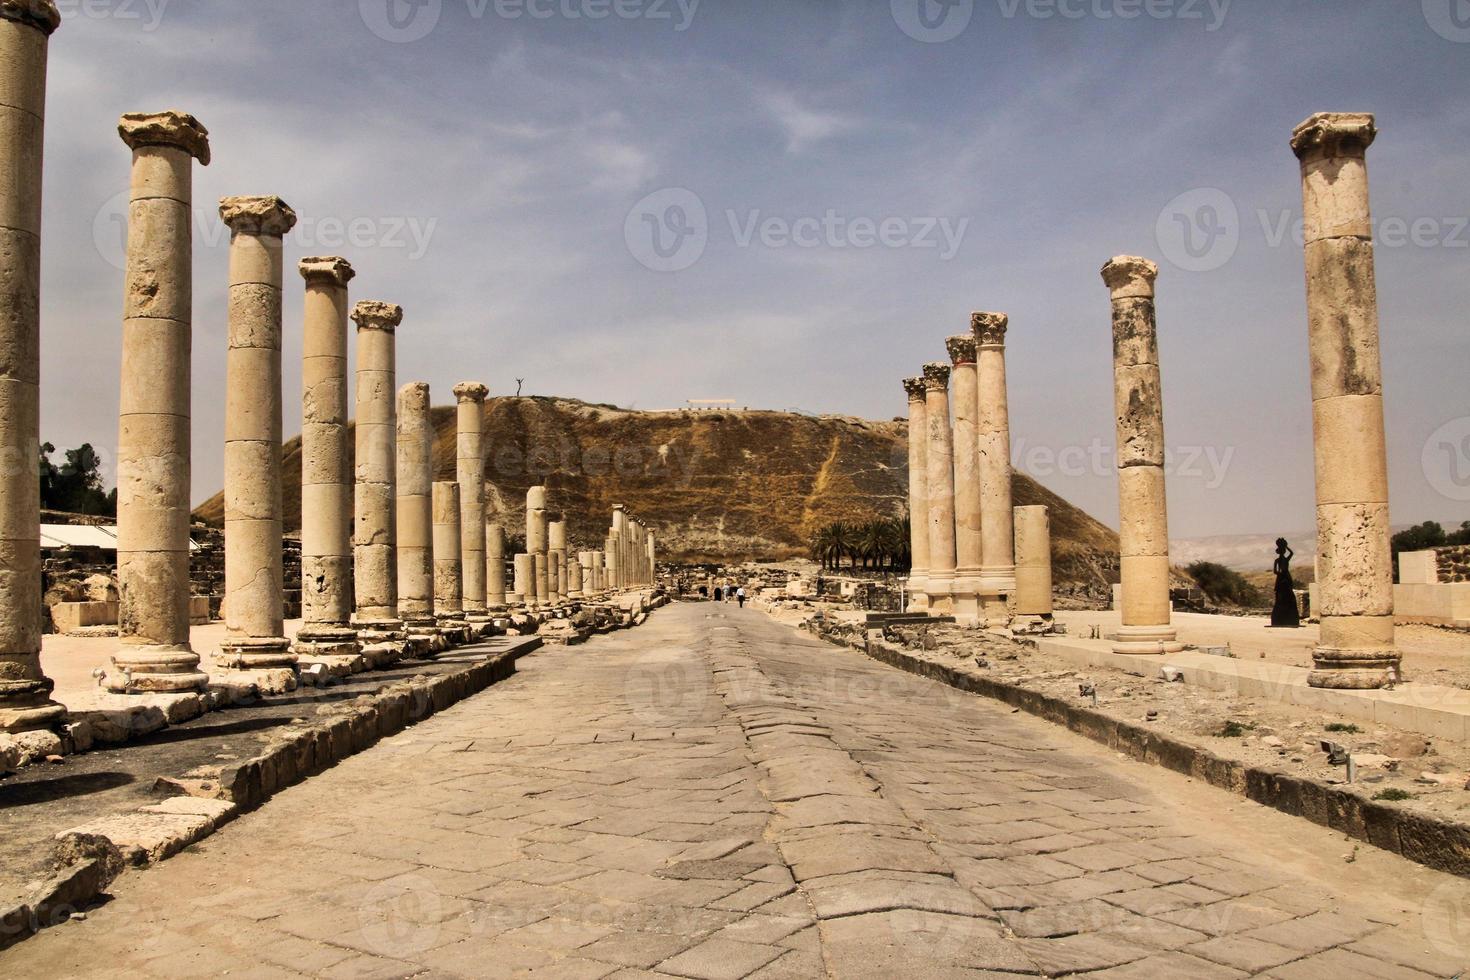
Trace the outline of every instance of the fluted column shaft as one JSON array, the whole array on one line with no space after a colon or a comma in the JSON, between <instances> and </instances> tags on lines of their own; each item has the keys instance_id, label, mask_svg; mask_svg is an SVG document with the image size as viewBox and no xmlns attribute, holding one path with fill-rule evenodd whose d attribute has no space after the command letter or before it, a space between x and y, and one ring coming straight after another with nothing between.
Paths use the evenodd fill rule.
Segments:
<instances>
[{"instance_id":1,"label":"fluted column shaft","mask_svg":"<svg viewBox=\"0 0 1470 980\"><path fill-rule=\"evenodd\" d=\"M463 611L473 618L483 617L487 610L487 599L485 537L486 508L483 441L484 403L488 390L483 384L464 382L453 388L457 401L456 477L459 484L461 539L461 550L463 561Z\"/></svg>"},{"instance_id":2,"label":"fluted column shaft","mask_svg":"<svg viewBox=\"0 0 1470 980\"><path fill-rule=\"evenodd\" d=\"M505 537L503 525L499 523L488 523L485 527L485 571L487 612L502 612L507 605L505 551Z\"/></svg>"},{"instance_id":3,"label":"fluted column shaft","mask_svg":"<svg viewBox=\"0 0 1470 980\"><path fill-rule=\"evenodd\" d=\"M1123 598L1122 623L1114 649L1120 653L1161 653L1180 649L1171 623L1169 585L1170 576L1164 465L1165 449L1154 296L1157 265L1143 258L1122 255L1111 260L1101 273L1112 295L1116 418L1120 492L1120 560Z\"/></svg>"},{"instance_id":4,"label":"fluted column shaft","mask_svg":"<svg viewBox=\"0 0 1470 980\"><path fill-rule=\"evenodd\" d=\"M462 556L460 483L443 481L433 483L432 492L433 550L432 554L435 610L436 617L451 620L462 620L464 616L463 595L463 560ZM483 559L477 556L477 562L483 570Z\"/></svg>"},{"instance_id":5,"label":"fluted column shaft","mask_svg":"<svg viewBox=\"0 0 1470 980\"><path fill-rule=\"evenodd\" d=\"M432 453L433 435L431 418L429 384L414 382L402 386L398 394L397 419L397 493L396 497L397 567L400 615L410 629L431 629L434 625L433 517L432 497L433 477Z\"/></svg>"},{"instance_id":6,"label":"fluted column shaft","mask_svg":"<svg viewBox=\"0 0 1470 980\"><path fill-rule=\"evenodd\" d=\"M397 634L403 626L398 613L395 504L396 490L396 328L402 323L402 307L378 301L364 301L355 305L352 317L357 326L357 356L355 398L355 486L353 535L355 620L364 639L383 639Z\"/></svg>"},{"instance_id":7,"label":"fluted column shaft","mask_svg":"<svg viewBox=\"0 0 1470 980\"><path fill-rule=\"evenodd\" d=\"M911 560L908 584L908 604L906 612L922 612L928 609L928 597L925 590L928 571L929 540L927 474L927 447L928 441L926 396L923 377L905 379L903 384L908 397L908 490Z\"/></svg>"},{"instance_id":8,"label":"fluted column shaft","mask_svg":"<svg viewBox=\"0 0 1470 980\"><path fill-rule=\"evenodd\" d=\"M283 400L282 371L283 236L295 226L296 214L277 197L236 197L221 200L220 216L231 229L224 487L226 636L217 659L222 667L242 669L295 667L296 659L284 634L281 456Z\"/></svg>"},{"instance_id":9,"label":"fluted column shaft","mask_svg":"<svg viewBox=\"0 0 1470 980\"><path fill-rule=\"evenodd\" d=\"M923 371L926 389L927 451L927 486L929 497L929 569L927 592L930 598L930 610L946 616L953 611L952 593L956 568L953 436L951 427L948 389L950 366L939 363L925 364Z\"/></svg>"},{"instance_id":10,"label":"fluted column shaft","mask_svg":"<svg viewBox=\"0 0 1470 980\"><path fill-rule=\"evenodd\" d=\"M1304 197L1305 255L1314 441L1320 634L1308 683L1316 687L1343 689L1378 688L1400 677L1401 661L1395 643L1386 448L1373 237L1365 153L1376 137L1376 123L1371 114L1325 113L1312 116L1294 131L1291 145L1300 162Z\"/></svg>"},{"instance_id":11,"label":"fluted column shaft","mask_svg":"<svg viewBox=\"0 0 1470 980\"><path fill-rule=\"evenodd\" d=\"M42 581L39 545L40 505L37 469L39 446L41 191L46 66L50 34L59 26L60 16L49 0L28 6L0 5L0 123L5 128L0 143L0 456L0 621L0 732L39 730L54 726L64 717L64 708L49 698L55 684L41 671Z\"/></svg>"},{"instance_id":12,"label":"fluted column shaft","mask_svg":"<svg viewBox=\"0 0 1470 980\"><path fill-rule=\"evenodd\" d=\"M192 164L195 159L206 165L210 159L207 132L191 115L166 112L123 115L118 132L133 151L122 347L122 373L117 461L117 571L119 587L119 647L107 678L108 688L120 692L198 691L209 682L190 643L190 563L192 280Z\"/></svg>"},{"instance_id":13,"label":"fluted column shaft","mask_svg":"<svg viewBox=\"0 0 1470 980\"><path fill-rule=\"evenodd\" d=\"M978 406L978 466L981 494L982 561L980 587L985 625L994 628L1003 627L1010 621L1007 599L1016 587L1015 572L1011 448L1004 346L1008 317L998 313L977 313L971 317L977 348Z\"/></svg>"},{"instance_id":14,"label":"fluted column shaft","mask_svg":"<svg viewBox=\"0 0 1470 980\"><path fill-rule=\"evenodd\" d=\"M347 366L348 285L355 274L350 264L341 257L315 257L303 259L298 268L305 281L305 308L303 320L303 411L300 502L303 624L296 637L297 653L346 652L344 648L355 643L355 633L350 626L352 610L352 554L351 550L352 482L349 468Z\"/></svg>"}]
</instances>

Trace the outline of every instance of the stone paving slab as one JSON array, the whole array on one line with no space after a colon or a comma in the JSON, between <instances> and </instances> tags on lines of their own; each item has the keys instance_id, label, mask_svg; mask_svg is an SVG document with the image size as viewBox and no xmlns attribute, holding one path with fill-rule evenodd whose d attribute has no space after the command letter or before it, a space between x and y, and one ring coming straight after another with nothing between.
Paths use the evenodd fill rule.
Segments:
<instances>
[{"instance_id":1,"label":"stone paving slab","mask_svg":"<svg viewBox=\"0 0 1470 980\"><path fill-rule=\"evenodd\" d=\"M0 955L0 976L516 977L1011 977L1023 976L1166 977L1453 976L1470 965L1462 910L1470 899L1467 883L1377 851L1354 857L1338 836L1169 773L1133 763L1044 722L823 644L755 613L700 604L662 609L640 630L541 651L521 661L518 675L283 793L162 866L118 880L112 901Z\"/></svg>"}]
</instances>

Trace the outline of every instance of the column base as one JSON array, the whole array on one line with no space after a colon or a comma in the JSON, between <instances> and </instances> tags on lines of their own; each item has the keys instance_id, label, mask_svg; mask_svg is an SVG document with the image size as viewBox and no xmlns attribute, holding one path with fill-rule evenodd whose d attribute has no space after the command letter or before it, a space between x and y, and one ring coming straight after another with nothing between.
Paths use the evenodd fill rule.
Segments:
<instances>
[{"instance_id":1,"label":"column base","mask_svg":"<svg viewBox=\"0 0 1470 980\"><path fill-rule=\"evenodd\" d=\"M199 693L209 688L209 677L200 669L201 659L188 644L151 644L125 647L112 657L112 669L107 671L104 681L106 688L113 693L131 694L152 693Z\"/></svg>"},{"instance_id":2,"label":"column base","mask_svg":"<svg viewBox=\"0 0 1470 980\"><path fill-rule=\"evenodd\" d=\"M1313 669L1308 676L1308 685L1315 688L1359 690L1379 689L1390 686L1402 680L1401 655L1392 648L1358 649L1318 647L1313 650Z\"/></svg>"},{"instance_id":3,"label":"column base","mask_svg":"<svg viewBox=\"0 0 1470 980\"><path fill-rule=\"evenodd\" d=\"M299 683L297 655L291 651L291 642L286 637L233 637L222 641L219 650L214 653L212 661L224 674L216 680L229 685L253 684L262 695L283 694L296 690Z\"/></svg>"},{"instance_id":4,"label":"column base","mask_svg":"<svg viewBox=\"0 0 1470 980\"><path fill-rule=\"evenodd\" d=\"M1142 655L1158 655L1183 651L1183 644L1177 641L1177 631L1171 626L1165 625L1157 626L1121 626L1114 639L1113 652L1119 654Z\"/></svg>"},{"instance_id":5,"label":"column base","mask_svg":"<svg viewBox=\"0 0 1470 980\"><path fill-rule=\"evenodd\" d=\"M0 733L13 734L34 731L47 731L57 727L65 720L67 709L62 705L49 699L55 684L48 679L42 678L31 680L0 681Z\"/></svg>"},{"instance_id":6,"label":"column base","mask_svg":"<svg viewBox=\"0 0 1470 980\"><path fill-rule=\"evenodd\" d=\"M359 647L357 631L348 626L337 624L306 624L298 631L293 640L292 649L295 654L318 657L327 656L355 655Z\"/></svg>"}]
</instances>

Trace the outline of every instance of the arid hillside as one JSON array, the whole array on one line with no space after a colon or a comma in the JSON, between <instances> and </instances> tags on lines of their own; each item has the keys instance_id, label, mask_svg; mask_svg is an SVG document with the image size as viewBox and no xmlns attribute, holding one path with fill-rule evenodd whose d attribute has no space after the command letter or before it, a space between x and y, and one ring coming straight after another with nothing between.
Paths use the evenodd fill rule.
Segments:
<instances>
[{"instance_id":1,"label":"arid hillside","mask_svg":"<svg viewBox=\"0 0 1470 980\"><path fill-rule=\"evenodd\" d=\"M582 548L599 548L613 504L621 503L656 531L662 557L702 560L785 558L805 555L811 534L826 522L903 515L907 488L906 424L835 416L818 417L778 412L638 412L556 398L506 397L486 401L486 477L491 509L512 529L522 527L526 488L542 481L551 488L553 506L567 513L573 543ZM1016 475L1015 504L1047 504L1051 509L1058 582L1100 584L1116 576L1118 535L1024 475ZM434 408L436 480L455 478L455 409ZM293 438L284 447L284 508L287 529L299 528L300 442ZM222 496L216 495L199 507L195 516L215 525L222 524Z\"/></svg>"}]
</instances>

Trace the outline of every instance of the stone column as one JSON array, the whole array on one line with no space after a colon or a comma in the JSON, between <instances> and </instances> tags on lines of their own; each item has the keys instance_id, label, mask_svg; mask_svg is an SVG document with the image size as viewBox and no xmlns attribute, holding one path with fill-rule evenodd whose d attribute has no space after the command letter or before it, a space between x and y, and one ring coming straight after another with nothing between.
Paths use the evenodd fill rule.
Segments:
<instances>
[{"instance_id":1,"label":"stone column","mask_svg":"<svg viewBox=\"0 0 1470 980\"><path fill-rule=\"evenodd\" d=\"M502 613L509 602L506 592L505 540L503 524L497 523L490 523L485 525L485 570L487 611L491 613Z\"/></svg>"},{"instance_id":2,"label":"stone column","mask_svg":"<svg viewBox=\"0 0 1470 980\"><path fill-rule=\"evenodd\" d=\"M567 586L564 580L566 543L566 524L559 514L556 519L548 524L548 563L550 582L549 586L552 603L558 604L564 600Z\"/></svg>"},{"instance_id":3,"label":"stone column","mask_svg":"<svg viewBox=\"0 0 1470 980\"><path fill-rule=\"evenodd\" d=\"M1165 446L1153 287L1159 270L1155 264L1141 257L1119 256L1106 263L1101 274L1112 294L1115 397L1120 492L1120 525L1122 596L1122 623L1114 647L1115 652L1144 654L1172 652L1182 649L1170 624L1169 559L1164 464Z\"/></svg>"},{"instance_id":4,"label":"stone column","mask_svg":"<svg viewBox=\"0 0 1470 980\"><path fill-rule=\"evenodd\" d=\"M614 573L614 588L625 589L629 586L631 570L627 558L627 540L629 535L628 520L625 505L616 503L613 514L613 540L616 559L612 569Z\"/></svg>"},{"instance_id":5,"label":"stone column","mask_svg":"<svg viewBox=\"0 0 1470 980\"><path fill-rule=\"evenodd\" d=\"M397 538L394 516L396 488L396 369L395 350L396 328L402 323L402 307L378 301L362 301L355 306L352 316L357 328L354 527L353 532L355 619L360 639L371 642L402 639L402 622L399 618L396 555Z\"/></svg>"},{"instance_id":6,"label":"stone column","mask_svg":"<svg viewBox=\"0 0 1470 980\"><path fill-rule=\"evenodd\" d=\"M1004 347L1008 318L1004 313L981 313L972 315L972 327L978 347L978 467L981 491L982 563L980 582L983 615L987 628L1004 628L1010 620L1007 600L1016 588L1012 491L1011 449Z\"/></svg>"},{"instance_id":7,"label":"stone column","mask_svg":"<svg viewBox=\"0 0 1470 980\"><path fill-rule=\"evenodd\" d=\"M655 533L650 529L646 531L645 546L645 553L646 565L650 582L653 582L656 578L656 562Z\"/></svg>"},{"instance_id":8,"label":"stone column","mask_svg":"<svg viewBox=\"0 0 1470 980\"><path fill-rule=\"evenodd\" d=\"M433 482L432 446L433 434L430 413L430 389L428 383L414 382L401 387L398 394L397 421L397 484L396 507L397 544L397 573L399 593L399 613L409 631L422 633L435 631L434 596L432 488Z\"/></svg>"},{"instance_id":9,"label":"stone column","mask_svg":"<svg viewBox=\"0 0 1470 980\"><path fill-rule=\"evenodd\" d=\"M532 567L544 570L547 551L548 527L546 512L541 506L528 510L527 521L527 552L533 556L541 558ZM548 580L538 572L533 579L533 589L528 598L528 605L538 608L549 603Z\"/></svg>"},{"instance_id":10,"label":"stone column","mask_svg":"<svg viewBox=\"0 0 1470 980\"><path fill-rule=\"evenodd\" d=\"M930 599L930 610L939 615L950 615L953 611L952 593L956 567L953 437L951 428L948 389L950 366L942 363L927 363L923 369L926 390L927 450L927 487L929 494L929 569L926 591Z\"/></svg>"},{"instance_id":11,"label":"stone column","mask_svg":"<svg viewBox=\"0 0 1470 980\"><path fill-rule=\"evenodd\" d=\"M513 591L508 597L509 604L513 606L529 607L534 604L534 556L524 553L520 553L514 556L514 568Z\"/></svg>"},{"instance_id":12,"label":"stone column","mask_svg":"<svg viewBox=\"0 0 1470 980\"><path fill-rule=\"evenodd\" d=\"M0 123L5 126L0 142L0 316L0 464L0 654L0 733L49 729L64 719L65 709L49 698L55 684L42 672L42 577L39 549L40 502L37 469L39 446L41 190L46 64L50 34L60 25L60 14L49 0L26 3L0 3ZM197 658L188 650L186 633L182 651L168 651L170 669L197 675ZM182 487L188 485L186 448ZM179 477L164 477L171 486ZM187 687L199 686L190 676ZM183 443L187 448L187 419Z\"/></svg>"},{"instance_id":13,"label":"stone column","mask_svg":"<svg viewBox=\"0 0 1470 980\"><path fill-rule=\"evenodd\" d=\"M1293 133L1292 147L1300 162L1303 183L1308 324L1313 413L1318 544L1320 637L1308 683L1316 688L1371 689L1401 679L1401 658L1395 646L1387 471L1374 254L1365 152L1377 135L1372 114L1324 113L1307 118Z\"/></svg>"},{"instance_id":14,"label":"stone column","mask_svg":"<svg viewBox=\"0 0 1470 980\"><path fill-rule=\"evenodd\" d=\"M578 556L570 556L567 562L568 578L567 595L569 599L580 600L584 593L584 579L583 566Z\"/></svg>"},{"instance_id":15,"label":"stone column","mask_svg":"<svg viewBox=\"0 0 1470 980\"><path fill-rule=\"evenodd\" d=\"M434 482L432 491L433 553L433 570L435 613L437 619L464 622L463 594L463 558L462 554L460 485L456 482ZM483 560L476 560L483 570Z\"/></svg>"},{"instance_id":16,"label":"stone column","mask_svg":"<svg viewBox=\"0 0 1470 980\"><path fill-rule=\"evenodd\" d=\"M1049 512L1044 504L1014 507L1016 577L1015 612L1018 619L1028 620L1031 625L1038 618L1044 621L1050 620L1053 614L1052 575Z\"/></svg>"},{"instance_id":17,"label":"stone column","mask_svg":"<svg viewBox=\"0 0 1470 980\"><path fill-rule=\"evenodd\" d=\"M298 265L306 290L303 324L303 413L300 506L301 517L303 624L295 638L294 650L302 656L356 656L358 645L351 625L352 599L351 521L353 511L348 439L347 358L348 284L355 274L347 260L339 257L304 258Z\"/></svg>"},{"instance_id":18,"label":"stone column","mask_svg":"<svg viewBox=\"0 0 1470 980\"><path fill-rule=\"evenodd\" d=\"M483 439L484 402L489 390L483 384L464 382L453 388L457 401L457 478L459 485L461 517L461 551L463 559L463 609L468 619L484 621L487 612L484 460Z\"/></svg>"},{"instance_id":19,"label":"stone column","mask_svg":"<svg viewBox=\"0 0 1470 980\"><path fill-rule=\"evenodd\" d=\"M955 620L962 625L978 625L981 621L979 597L982 560L981 513L981 483L978 465L978 418L979 400L976 361L976 340L972 333L948 338L945 344L952 360L953 461L956 567L952 598Z\"/></svg>"},{"instance_id":20,"label":"stone column","mask_svg":"<svg viewBox=\"0 0 1470 980\"><path fill-rule=\"evenodd\" d=\"M284 599L282 565L282 335L283 237L296 224L296 213L277 196L222 198L219 215L231 229L224 487L226 636L215 659L223 668L266 672L261 681L263 691L294 689L297 659L284 632Z\"/></svg>"},{"instance_id":21,"label":"stone column","mask_svg":"<svg viewBox=\"0 0 1470 980\"><path fill-rule=\"evenodd\" d=\"M927 419L926 394L923 377L904 379L903 385L908 397L908 459L909 487L908 494L910 529L911 565L907 588L908 592L906 612L922 612L928 609L928 597L925 591L928 571L929 538L928 527L927 458Z\"/></svg>"},{"instance_id":22,"label":"stone column","mask_svg":"<svg viewBox=\"0 0 1470 980\"><path fill-rule=\"evenodd\" d=\"M117 463L117 570L119 586L119 650L114 655L106 686L116 692L201 691L209 682L190 643L190 564L192 276L192 162L209 163L208 132L191 116L175 112L123 115L118 131L133 153L122 352L122 374ZM0 36L36 35L44 55L44 34L0 19ZM0 104L17 105L11 98L0 96Z\"/></svg>"},{"instance_id":23,"label":"stone column","mask_svg":"<svg viewBox=\"0 0 1470 980\"><path fill-rule=\"evenodd\" d=\"M537 609L546 609L550 607L549 572L548 553L544 551L534 554L534 589L537 600Z\"/></svg>"}]
</instances>

